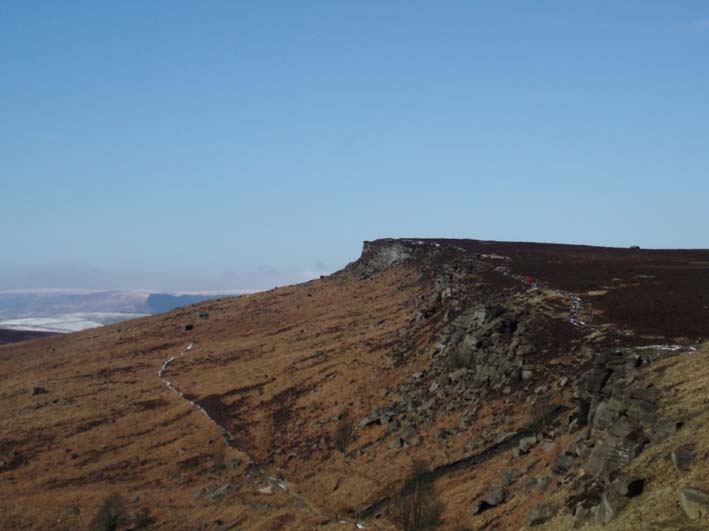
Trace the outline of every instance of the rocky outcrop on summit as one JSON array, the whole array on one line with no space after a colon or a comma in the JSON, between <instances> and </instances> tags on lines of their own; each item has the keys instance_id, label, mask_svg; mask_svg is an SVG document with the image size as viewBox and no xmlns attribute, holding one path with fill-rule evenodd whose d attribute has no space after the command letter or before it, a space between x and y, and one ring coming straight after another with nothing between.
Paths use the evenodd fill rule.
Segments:
<instances>
[{"instance_id":1,"label":"rocky outcrop on summit","mask_svg":"<svg viewBox=\"0 0 709 531\"><path fill-rule=\"evenodd\" d=\"M371 242L366 240L363 245L363 249L359 259L349 265L346 269L353 270L366 277L394 266L402 264L411 259L416 253L416 245L412 242L405 240L384 239Z\"/></svg>"}]
</instances>

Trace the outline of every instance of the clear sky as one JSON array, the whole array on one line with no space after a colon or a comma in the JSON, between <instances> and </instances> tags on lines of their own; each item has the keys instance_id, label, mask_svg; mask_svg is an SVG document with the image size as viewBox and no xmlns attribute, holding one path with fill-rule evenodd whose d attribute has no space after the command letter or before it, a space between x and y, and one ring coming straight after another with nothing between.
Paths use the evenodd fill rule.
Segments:
<instances>
[{"instance_id":1,"label":"clear sky","mask_svg":"<svg viewBox=\"0 0 709 531\"><path fill-rule=\"evenodd\" d=\"M236 1L4 1L0 2L0 289L38 287L155 287L175 289L253 288L294 280L336 269L358 256L362 240L383 237L462 237L656 247L709 247L709 1L505 1L327 0L242 2Z\"/></svg>"}]
</instances>

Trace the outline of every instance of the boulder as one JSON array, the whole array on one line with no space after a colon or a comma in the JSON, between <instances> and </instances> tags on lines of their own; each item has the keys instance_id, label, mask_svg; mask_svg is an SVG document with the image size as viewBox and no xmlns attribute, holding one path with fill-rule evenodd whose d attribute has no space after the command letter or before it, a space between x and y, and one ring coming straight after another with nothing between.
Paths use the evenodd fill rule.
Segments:
<instances>
[{"instance_id":1,"label":"boulder","mask_svg":"<svg viewBox=\"0 0 709 531\"><path fill-rule=\"evenodd\" d=\"M628 498L632 498L641 495L644 489L645 480L636 476L623 474L613 481L613 489L620 495Z\"/></svg>"},{"instance_id":2,"label":"boulder","mask_svg":"<svg viewBox=\"0 0 709 531\"><path fill-rule=\"evenodd\" d=\"M507 486L514 484L519 478L520 478L522 474L519 470L515 469L506 469L501 472L500 475Z\"/></svg>"},{"instance_id":3,"label":"boulder","mask_svg":"<svg viewBox=\"0 0 709 531\"><path fill-rule=\"evenodd\" d=\"M591 516L591 512L589 508L585 506L583 502L578 502L575 507L573 511L573 515L572 522L573 529L578 529L584 526Z\"/></svg>"},{"instance_id":4,"label":"boulder","mask_svg":"<svg viewBox=\"0 0 709 531\"><path fill-rule=\"evenodd\" d=\"M231 483L226 483L228 484L223 485L216 489L206 496L205 500L210 502L220 498L228 494L232 489Z\"/></svg>"},{"instance_id":5,"label":"boulder","mask_svg":"<svg viewBox=\"0 0 709 531\"><path fill-rule=\"evenodd\" d=\"M681 506L691 521L692 520L697 520L706 516L709 512L709 494L691 486L687 486L682 489L679 496Z\"/></svg>"},{"instance_id":6,"label":"boulder","mask_svg":"<svg viewBox=\"0 0 709 531\"><path fill-rule=\"evenodd\" d=\"M381 419L379 414L373 414L371 415L366 417L360 421L360 425L361 427L365 427L376 424L381 424Z\"/></svg>"},{"instance_id":7,"label":"boulder","mask_svg":"<svg viewBox=\"0 0 709 531\"><path fill-rule=\"evenodd\" d=\"M600 402L594 411L592 425L594 430L596 431L605 429L612 425L624 408L623 403L617 399L611 399L607 401Z\"/></svg>"},{"instance_id":8,"label":"boulder","mask_svg":"<svg viewBox=\"0 0 709 531\"><path fill-rule=\"evenodd\" d=\"M399 436L396 436L392 441L390 444L389 448L393 449L397 449L405 447L406 445L405 441Z\"/></svg>"},{"instance_id":9,"label":"boulder","mask_svg":"<svg viewBox=\"0 0 709 531\"><path fill-rule=\"evenodd\" d=\"M520 453L528 453L531 447L537 443L537 439L536 436L527 436L520 439L518 446Z\"/></svg>"},{"instance_id":10,"label":"boulder","mask_svg":"<svg viewBox=\"0 0 709 531\"><path fill-rule=\"evenodd\" d=\"M500 505L506 501L508 494L505 489L498 487L493 487L488 490L475 502L472 513L475 515L482 513L486 510Z\"/></svg>"},{"instance_id":11,"label":"boulder","mask_svg":"<svg viewBox=\"0 0 709 531\"><path fill-rule=\"evenodd\" d=\"M448 377L453 384L457 383L465 378L465 377L470 371L467 369L463 368L450 372L448 375Z\"/></svg>"},{"instance_id":12,"label":"boulder","mask_svg":"<svg viewBox=\"0 0 709 531\"><path fill-rule=\"evenodd\" d=\"M435 433L434 438L437 444L439 444L443 443L445 439L449 436L450 432L447 429L443 428L438 428Z\"/></svg>"},{"instance_id":13,"label":"boulder","mask_svg":"<svg viewBox=\"0 0 709 531\"><path fill-rule=\"evenodd\" d=\"M36 386L32 388L31 392L31 396L36 396L42 394L46 394L47 390L44 388L40 386Z\"/></svg>"},{"instance_id":14,"label":"boulder","mask_svg":"<svg viewBox=\"0 0 709 531\"><path fill-rule=\"evenodd\" d=\"M551 519L554 515L553 508L548 504L542 503L534 506L527 515L525 521L525 525L528 527L532 527L540 525Z\"/></svg>"},{"instance_id":15,"label":"boulder","mask_svg":"<svg viewBox=\"0 0 709 531\"><path fill-rule=\"evenodd\" d=\"M689 444L678 447L672 451L671 458L674 465L678 472L683 472L688 471L693 461L693 445Z\"/></svg>"},{"instance_id":16,"label":"boulder","mask_svg":"<svg viewBox=\"0 0 709 531\"><path fill-rule=\"evenodd\" d=\"M468 451L473 451L477 449L481 446L481 443L476 439L469 439L466 443L464 448Z\"/></svg>"},{"instance_id":17,"label":"boulder","mask_svg":"<svg viewBox=\"0 0 709 531\"><path fill-rule=\"evenodd\" d=\"M627 499L616 492L615 489L607 489L602 496L600 506L599 505L597 515L600 522L605 525L615 518L615 516L628 504Z\"/></svg>"},{"instance_id":18,"label":"boulder","mask_svg":"<svg viewBox=\"0 0 709 531\"><path fill-rule=\"evenodd\" d=\"M441 375L436 381L439 387L446 387L450 385L451 381L448 375Z\"/></svg>"},{"instance_id":19,"label":"boulder","mask_svg":"<svg viewBox=\"0 0 709 531\"><path fill-rule=\"evenodd\" d=\"M555 473L559 474L563 474L570 470L574 464L575 458L572 454L565 452L558 457L555 461L552 469Z\"/></svg>"},{"instance_id":20,"label":"boulder","mask_svg":"<svg viewBox=\"0 0 709 531\"><path fill-rule=\"evenodd\" d=\"M613 425L606 436L597 441L584 465L585 472L594 477L610 473L626 465L642 452L648 441L642 430L634 430L626 423L621 421Z\"/></svg>"},{"instance_id":21,"label":"boulder","mask_svg":"<svg viewBox=\"0 0 709 531\"><path fill-rule=\"evenodd\" d=\"M680 421L671 420L673 421L668 421L658 422L648 428L648 434L652 442L655 443L661 442L668 438L671 435L678 432L683 427L684 423Z\"/></svg>"}]
</instances>

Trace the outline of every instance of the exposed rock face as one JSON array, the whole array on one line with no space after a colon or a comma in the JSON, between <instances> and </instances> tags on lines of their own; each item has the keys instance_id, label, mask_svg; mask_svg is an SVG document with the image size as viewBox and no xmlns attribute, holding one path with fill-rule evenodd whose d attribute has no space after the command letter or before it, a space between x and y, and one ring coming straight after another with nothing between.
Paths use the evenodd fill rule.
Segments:
<instances>
[{"instance_id":1,"label":"exposed rock face","mask_svg":"<svg viewBox=\"0 0 709 531\"><path fill-rule=\"evenodd\" d=\"M212 502L227 495L232 489L232 485L230 484L225 484L216 489L212 492L208 494L205 498L207 502Z\"/></svg>"},{"instance_id":2,"label":"exposed rock face","mask_svg":"<svg viewBox=\"0 0 709 531\"><path fill-rule=\"evenodd\" d=\"M672 451L671 456L672 461L675 467L678 472L685 472L690 469L694 458L693 455L693 445L684 445Z\"/></svg>"},{"instance_id":3,"label":"exposed rock face","mask_svg":"<svg viewBox=\"0 0 709 531\"><path fill-rule=\"evenodd\" d=\"M519 449L521 453L526 453L530 451L528 450L538 442L536 436L528 436L530 437L525 437L520 440L519 445Z\"/></svg>"},{"instance_id":4,"label":"exposed rock face","mask_svg":"<svg viewBox=\"0 0 709 531\"><path fill-rule=\"evenodd\" d=\"M657 393L656 388L638 383L637 372L648 364L634 349L607 347L605 333L597 331L591 336L593 343L584 343L580 299L572 297L569 330L560 330L565 324L556 322L540 309L531 294L512 291L486 292L484 278L490 271L506 271L482 254L438 264L427 273L434 284L434 295L422 305L422 321L444 314L445 325L440 331L433 363L425 369L414 374L391 394L394 399L389 406L377 410L361 421L363 425L383 424L395 435L390 448L402 448L423 443L417 433L419 427L434 422L441 412L473 412L492 396L508 396L513 400L543 402L552 390L565 388L571 380L578 409L568 420L568 425L554 427L548 440L534 434L520 436L514 450L515 458L529 453L539 441L546 450L551 450L553 437L565 431L585 430L572 446L564 449L555 460L552 469L553 476L573 477L578 466L585 472L569 505L574 515L574 526L582 526L590 517L604 524L613 520L626 505L628 498L641 495L644 479L617 475L649 444L662 440L671 428L656 417ZM372 270L400 263L421 252L415 243L378 243L364 249L364 266ZM543 359L557 349L566 349L576 360L573 372L557 373L550 382ZM478 514L499 504L498 490L492 490L476 501L473 513ZM545 346L542 331L556 328L556 337L566 337L566 343ZM435 443L440 445L461 430L454 426L436 431ZM396 362L404 364L413 359L413 349L407 349L405 341L396 352ZM465 426L469 413L464 413L460 426ZM684 462L686 456L681 452L677 459ZM538 510L545 515L549 507Z\"/></svg>"},{"instance_id":5,"label":"exposed rock face","mask_svg":"<svg viewBox=\"0 0 709 531\"><path fill-rule=\"evenodd\" d=\"M613 488L609 488L603 494L601 498L601 502L598 508L598 520L604 524L608 524L618 513L621 510L627 505L627 498L621 495Z\"/></svg>"},{"instance_id":6,"label":"exposed rock face","mask_svg":"<svg viewBox=\"0 0 709 531\"><path fill-rule=\"evenodd\" d=\"M679 500L682 508L688 516L690 520L697 520L706 517L709 513L709 494L693 487L685 487L680 492Z\"/></svg>"},{"instance_id":7,"label":"exposed rock face","mask_svg":"<svg viewBox=\"0 0 709 531\"><path fill-rule=\"evenodd\" d=\"M360 426L384 425L394 436L391 448L403 448L421 442L416 434L419 427L434 422L439 415L463 412L461 425L438 430L434 441L440 445L447 437L458 435L475 415L475 411L488 397L504 395L525 402L532 395L541 416L546 410L544 391L564 386L568 378L558 371L549 382L549 371L542 370L546 357L564 354L581 335L570 323L556 323L566 337L561 344L547 343L544 330L553 320L529 300L526 290L494 291L481 279L498 265L477 257L462 257L441 265L423 261L423 269L433 285L433 292L429 299L422 302L422 320L416 324L421 327L428 319L442 321L432 362L424 371L417 372L390 394L391 403L360 420ZM366 268L383 266L423 251L414 244L408 247L397 241L391 244L379 242L366 246L364 264ZM393 354L395 363L403 365L415 360L416 326L412 333L399 344ZM520 440L519 447L524 454L538 441L534 434ZM538 365L540 369L535 372L531 368ZM546 379L549 385L538 385ZM435 250L428 260L435 258Z\"/></svg>"},{"instance_id":8,"label":"exposed rock face","mask_svg":"<svg viewBox=\"0 0 709 531\"><path fill-rule=\"evenodd\" d=\"M633 373L638 370L633 363L628 363L632 355L623 350L612 350L599 357L595 366L583 380L578 391L582 410L588 410L588 419L581 419L584 423L590 419L589 437L596 441L584 466L586 473L593 477L608 478L611 473L626 465L640 453L647 444L663 437L657 427L656 404L657 391L652 387L643 387L635 383Z\"/></svg>"},{"instance_id":9,"label":"exposed rock face","mask_svg":"<svg viewBox=\"0 0 709 531\"><path fill-rule=\"evenodd\" d=\"M620 495L629 498L633 498L642 494L644 488L645 480L636 476L624 475L617 478L612 482L613 489Z\"/></svg>"},{"instance_id":10,"label":"exposed rock face","mask_svg":"<svg viewBox=\"0 0 709 531\"><path fill-rule=\"evenodd\" d=\"M504 503L507 498L508 494L506 490L500 487L492 487L487 490L479 500L477 500L473 508L472 514L476 515L488 509L495 507Z\"/></svg>"},{"instance_id":11,"label":"exposed rock face","mask_svg":"<svg viewBox=\"0 0 709 531\"><path fill-rule=\"evenodd\" d=\"M417 246L413 243L405 240L391 240L379 240L372 242L366 241L363 246L363 250L360 259L350 265L362 274L368 276L375 273L403 263L411 258L414 254Z\"/></svg>"},{"instance_id":12,"label":"exposed rock face","mask_svg":"<svg viewBox=\"0 0 709 531\"><path fill-rule=\"evenodd\" d=\"M627 504L627 499L642 494L644 479L623 475L618 476L618 471L631 462L652 441L660 440L664 433L656 414L657 389L636 382L636 373L641 367L635 361L634 352L622 349L608 349L598 357L594 365L580 380L574 392L579 404L578 424L587 426L584 440L580 441L573 451L584 459L583 468L584 474L576 488L576 494L569 499L568 506L574 516L574 527L578 528L591 518L603 524L610 523ZM568 470L573 463L570 459L560 471Z\"/></svg>"},{"instance_id":13,"label":"exposed rock face","mask_svg":"<svg viewBox=\"0 0 709 531\"><path fill-rule=\"evenodd\" d=\"M525 525L528 527L534 527L542 524L549 520L554 514L553 508L547 504L539 504L534 506L528 514L525 521Z\"/></svg>"}]
</instances>

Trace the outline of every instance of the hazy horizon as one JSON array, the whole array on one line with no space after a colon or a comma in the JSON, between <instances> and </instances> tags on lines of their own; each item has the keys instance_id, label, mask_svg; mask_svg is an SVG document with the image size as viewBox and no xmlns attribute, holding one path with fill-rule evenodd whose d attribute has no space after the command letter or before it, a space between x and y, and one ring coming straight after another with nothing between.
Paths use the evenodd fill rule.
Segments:
<instances>
[{"instance_id":1,"label":"hazy horizon","mask_svg":"<svg viewBox=\"0 0 709 531\"><path fill-rule=\"evenodd\" d=\"M94 291L121 290L180 293L233 292L248 292L259 291L281 286L308 281L333 271L323 264L316 264L308 268L295 267L279 270L265 266L255 271L240 272L230 271L214 272L184 271L148 272L124 271L74 266L55 268L36 268L32 267L0 268L0 292L7 291L69 290L77 291L86 290Z\"/></svg>"}]
</instances>

